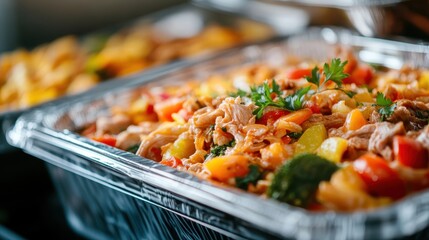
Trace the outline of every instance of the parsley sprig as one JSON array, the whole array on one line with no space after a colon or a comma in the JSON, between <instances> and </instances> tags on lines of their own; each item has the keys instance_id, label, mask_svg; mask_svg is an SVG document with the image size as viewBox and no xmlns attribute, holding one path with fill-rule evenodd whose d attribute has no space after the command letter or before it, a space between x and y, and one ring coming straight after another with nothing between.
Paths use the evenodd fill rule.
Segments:
<instances>
[{"instance_id":1,"label":"parsley sprig","mask_svg":"<svg viewBox=\"0 0 429 240\"><path fill-rule=\"evenodd\" d=\"M324 64L322 73L324 76L323 82L321 82L321 77L320 70L317 66L313 68L311 76L305 77L308 82L317 85L317 92L321 92L324 85L329 81L333 81L337 86L333 90L338 90L343 92L351 98L356 94L355 92L342 89L343 80L349 76L348 74L344 72L344 68L348 61L343 62L338 58L334 58L336 59L332 59L330 64L326 63Z\"/></svg>"},{"instance_id":2,"label":"parsley sprig","mask_svg":"<svg viewBox=\"0 0 429 240\"><path fill-rule=\"evenodd\" d=\"M253 111L253 113L258 119L262 117L264 110L266 107L271 106L280 108L284 108L284 103L281 99L281 93L280 86L276 83L277 82L273 79L270 86L266 80L262 85L254 87L251 87L251 90L250 97L255 104L255 105L259 107ZM277 95L278 100L276 102L273 98L273 94Z\"/></svg>"},{"instance_id":3,"label":"parsley sprig","mask_svg":"<svg viewBox=\"0 0 429 240\"><path fill-rule=\"evenodd\" d=\"M315 92L311 90L311 86L299 89L293 94L283 97L281 89L274 79L273 79L270 86L269 82L265 81L262 85L251 87L250 95L244 91L240 90L236 93L230 94L230 96L234 96L249 97L254 102L257 107L253 112L253 113L258 119L262 117L265 109L270 106L291 111L296 111L303 108L305 101L306 94L312 94ZM335 90L343 91L345 93L351 98L357 93L342 89L342 81L350 75L344 72L344 68L347 63L347 61L342 62L339 58L331 59L331 64L326 63L324 64L322 73L320 70L317 66L312 69L311 76L307 76L305 77L308 82L317 85L317 92L325 91L322 89L328 81L333 81L336 85ZM322 83L321 81L323 73L324 77Z\"/></svg>"},{"instance_id":4,"label":"parsley sprig","mask_svg":"<svg viewBox=\"0 0 429 240\"><path fill-rule=\"evenodd\" d=\"M253 111L253 113L258 119L262 117L265 109L270 106L288 110L295 111L301 109L303 106L305 95L310 91L310 87L299 89L296 93L283 97L282 92L279 86L273 78L270 86L266 80L262 85L256 87L252 87L250 97L255 104L258 108Z\"/></svg>"},{"instance_id":5,"label":"parsley sprig","mask_svg":"<svg viewBox=\"0 0 429 240\"><path fill-rule=\"evenodd\" d=\"M348 61L341 62L340 58L336 58L331 60L331 64L325 63L323 67L323 71L322 72L325 77L322 83L321 81L321 77L320 70L317 66L313 68L311 76L307 76L306 79L309 82L314 84L318 87L318 91L319 90L330 80L334 82L337 86L339 88L343 87L342 86L342 80L350 76L346 73L344 73L344 68Z\"/></svg>"},{"instance_id":6,"label":"parsley sprig","mask_svg":"<svg viewBox=\"0 0 429 240\"><path fill-rule=\"evenodd\" d=\"M393 114L393 113L396 108L396 103L394 103L383 94L384 93L378 92L376 96L376 102L375 106L379 106L378 112L381 114L381 120L384 121Z\"/></svg>"}]
</instances>

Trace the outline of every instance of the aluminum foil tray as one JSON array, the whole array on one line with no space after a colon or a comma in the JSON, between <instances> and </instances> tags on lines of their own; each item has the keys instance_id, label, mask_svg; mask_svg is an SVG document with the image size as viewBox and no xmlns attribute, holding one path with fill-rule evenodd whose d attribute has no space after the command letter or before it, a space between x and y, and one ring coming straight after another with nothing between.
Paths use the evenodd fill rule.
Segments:
<instances>
[{"instance_id":1,"label":"aluminum foil tray","mask_svg":"<svg viewBox=\"0 0 429 240\"><path fill-rule=\"evenodd\" d=\"M198 33L205 27L215 23L224 26L236 27L244 23L252 24L258 22L259 28L264 26L271 35L259 37L254 41L264 41L274 37L283 36L304 30L308 24L309 19L305 12L299 10L286 7L276 8L276 14L270 14L275 7L268 5L259 12L266 15L264 19L251 17L251 12L241 11L240 14L234 14L223 12L217 9L212 9L208 7L199 7L190 3L169 8L153 14L143 17L124 25L115 26L109 27L83 37L82 40L89 39L93 36L104 35L109 35L126 26L138 23L146 23L150 24L160 31L172 37L190 37ZM32 109L39 107L40 105L30 108L10 111L0 112L0 153L12 150L11 146L7 144L4 134L4 130L13 125L17 118L22 114ZM201 59L217 54L223 50L194 56ZM134 75L145 74L148 70L135 74ZM121 80L128 77L122 77L115 80ZM178 61L187 61L185 58ZM288 17L283 13L288 12ZM253 2L248 5L253 6ZM285 20L288 24L284 24Z\"/></svg>"},{"instance_id":2,"label":"aluminum foil tray","mask_svg":"<svg viewBox=\"0 0 429 240\"><path fill-rule=\"evenodd\" d=\"M211 73L225 71L245 64L261 62L277 65L288 55L317 59L330 57L338 45L349 46L362 61L398 68L403 64L429 67L428 46L382 40L356 36L345 30L326 28L316 28L288 39L244 47L204 61L191 61L184 65L162 72L158 71L126 82L111 82L108 87L66 102L41 108L21 116L13 129L8 132L8 142L49 163L49 170L65 209L70 225L79 233L88 238L103 239L221 239L229 238L246 239L386 239L409 237L416 239L429 239L429 191L410 196L390 206L370 212L341 213L331 212L315 213L230 188L220 187L189 174L105 145L94 142L73 132L98 117L107 114L110 106L126 103L126 98L141 85L177 84L188 79L202 79Z\"/></svg>"}]
</instances>

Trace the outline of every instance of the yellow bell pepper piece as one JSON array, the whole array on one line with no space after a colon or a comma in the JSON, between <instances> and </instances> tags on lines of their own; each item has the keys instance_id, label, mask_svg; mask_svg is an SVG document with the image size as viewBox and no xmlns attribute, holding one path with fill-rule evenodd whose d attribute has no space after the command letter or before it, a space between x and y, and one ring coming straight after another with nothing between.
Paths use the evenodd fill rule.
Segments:
<instances>
[{"instance_id":1,"label":"yellow bell pepper piece","mask_svg":"<svg viewBox=\"0 0 429 240\"><path fill-rule=\"evenodd\" d=\"M342 156L347 149L348 143L347 145L347 140L344 139L339 137L332 137L327 139L322 143L317 152L317 156L318 155L327 159L333 162L337 163L341 162Z\"/></svg>"},{"instance_id":2,"label":"yellow bell pepper piece","mask_svg":"<svg viewBox=\"0 0 429 240\"><path fill-rule=\"evenodd\" d=\"M281 117L279 120L279 122L293 122L297 124L301 124L312 116L312 112L309 108L306 108L293 112Z\"/></svg>"},{"instance_id":3,"label":"yellow bell pepper piece","mask_svg":"<svg viewBox=\"0 0 429 240\"><path fill-rule=\"evenodd\" d=\"M371 103L375 102L374 98L372 96L369 92L362 92L364 93L359 93L353 96L353 99L357 101L358 102L362 103L366 102L367 103Z\"/></svg>"},{"instance_id":4,"label":"yellow bell pepper piece","mask_svg":"<svg viewBox=\"0 0 429 240\"><path fill-rule=\"evenodd\" d=\"M163 156L163 159L168 159L166 158L174 157L178 159L188 158L190 156L195 152L195 148L194 141L192 138L185 137L181 137L184 135L182 135L172 144L170 145L166 151Z\"/></svg>"},{"instance_id":5,"label":"yellow bell pepper piece","mask_svg":"<svg viewBox=\"0 0 429 240\"><path fill-rule=\"evenodd\" d=\"M319 124L311 127L307 129L299 139L296 146L295 150L295 154L308 153L315 153L316 151L323 142L327 137L327 132L325 127L323 124Z\"/></svg>"},{"instance_id":6,"label":"yellow bell pepper piece","mask_svg":"<svg viewBox=\"0 0 429 240\"><path fill-rule=\"evenodd\" d=\"M423 71L420 77L418 83L419 81L419 87L424 89L429 90L429 71L425 71L424 73Z\"/></svg>"}]
</instances>

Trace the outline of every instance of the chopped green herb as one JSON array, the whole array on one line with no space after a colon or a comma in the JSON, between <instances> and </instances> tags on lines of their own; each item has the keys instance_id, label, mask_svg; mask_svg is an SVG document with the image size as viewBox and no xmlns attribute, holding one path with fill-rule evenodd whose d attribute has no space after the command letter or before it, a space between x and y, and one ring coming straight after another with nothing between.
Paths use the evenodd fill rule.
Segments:
<instances>
[{"instance_id":1,"label":"chopped green herb","mask_svg":"<svg viewBox=\"0 0 429 240\"><path fill-rule=\"evenodd\" d=\"M209 153L206 157L206 159L225 155L225 151L226 151L228 147L232 147L235 146L235 140L233 140L227 144L223 145L220 146L216 145L215 146L211 148L210 155Z\"/></svg>"},{"instance_id":2,"label":"chopped green herb","mask_svg":"<svg viewBox=\"0 0 429 240\"><path fill-rule=\"evenodd\" d=\"M223 132L227 132L227 128L226 127L222 127L221 129Z\"/></svg>"},{"instance_id":3,"label":"chopped green herb","mask_svg":"<svg viewBox=\"0 0 429 240\"><path fill-rule=\"evenodd\" d=\"M299 139L302 135L304 133L300 132L291 132L287 134L290 138L297 139Z\"/></svg>"},{"instance_id":4,"label":"chopped green herb","mask_svg":"<svg viewBox=\"0 0 429 240\"><path fill-rule=\"evenodd\" d=\"M346 73L344 73L344 67L347 63L347 61L341 62L342 61L338 58L334 58L336 59L332 59L330 64L326 63L324 64L323 69L323 74L325 77L324 81L321 84L320 80L321 76L319 72L319 68L317 66L313 68L312 72L312 76L310 77L307 76L306 79L309 83L311 83L315 84L318 88L319 89L330 80L337 84L337 88L335 89L341 88L343 79L347 78L349 75Z\"/></svg>"},{"instance_id":5,"label":"chopped green herb","mask_svg":"<svg viewBox=\"0 0 429 240\"><path fill-rule=\"evenodd\" d=\"M353 91L345 90L341 88L337 88L339 87L335 88L335 90L338 90L344 92L348 97L353 98L353 95L354 97L357 93Z\"/></svg>"},{"instance_id":6,"label":"chopped green herb","mask_svg":"<svg viewBox=\"0 0 429 240\"><path fill-rule=\"evenodd\" d=\"M126 151L130 152L135 154L138 150L139 148L139 144L135 145L134 145L128 148Z\"/></svg>"},{"instance_id":7,"label":"chopped green herb","mask_svg":"<svg viewBox=\"0 0 429 240\"><path fill-rule=\"evenodd\" d=\"M251 88L251 97L255 104L258 108L254 110L253 114L257 116L258 119L261 118L266 107L271 106L292 111L298 110L302 108L304 104L304 100L305 96L310 90L310 86L300 89L294 94L287 96L283 99L282 94L280 87L273 79L271 88L266 81L263 85L257 87ZM273 93L277 95L277 99L275 101L271 96Z\"/></svg>"},{"instance_id":8,"label":"chopped green herb","mask_svg":"<svg viewBox=\"0 0 429 240\"><path fill-rule=\"evenodd\" d=\"M391 100L384 96L384 94L380 92L378 92L376 96L376 102L377 106L386 107L390 106L394 103Z\"/></svg>"},{"instance_id":9,"label":"chopped green herb","mask_svg":"<svg viewBox=\"0 0 429 240\"><path fill-rule=\"evenodd\" d=\"M319 68L317 66L312 69L312 74L311 76L312 77L308 76L305 77L307 81L314 84L318 87L319 87L320 83L320 77Z\"/></svg>"},{"instance_id":10,"label":"chopped green herb","mask_svg":"<svg viewBox=\"0 0 429 240\"><path fill-rule=\"evenodd\" d=\"M253 113L258 119L262 117L265 109L269 106L275 107L292 111L296 111L304 107L305 94L310 94L311 88L310 86L298 90L293 94L283 98L281 89L274 79L272 79L271 88L267 81L263 84L259 86L251 88L250 97L257 107L253 112ZM320 89L326 82L330 80L336 83L337 87L334 89L344 91L349 97L353 97L357 93L340 89L342 85L342 80L348 76L348 74L344 73L344 67L347 63L347 61L342 62L337 58L332 60L330 65L326 63L324 64L323 73L325 76L325 80L320 84L320 77L319 68L316 66L312 71L312 75L306 77L307 81L314 84ZM273 94L277 97L273 99Z\"/></svg>"},{"instance_id":11,"label":"chopped green herb","mask_svg":"<svg viewBox=\"0 0 429 240\"><path fill-rule=\"evenodd\" d=\"M344 67L347 63L348 61L341 62L340 58L336 58L331 60L331 64L329 65L325 62L323 70L325 77L324 83L330 80L336 83L338 87L342 87L342 80L350 76L346 73L344 73Z\"/></svg>"},{"instance_id":12,"label":"chopped green herb","mask_svg":"<svg viewBox=\"0 0 429 240\"><path fill-rule=\"evenodd\" d=\"M248 186L248 184L253 183L251 184L256 184L256 183L262 176L262 172L257 165L249 165L249 173L244 177L238 177L234 180L236 181L236 186L242 189L247 190Z\"/></svg>"},{"instance_id":13,"label":"chopped green herb","mask_svg":"<svg viewBox=\"0 0 429 240\"><path fill-rule=\"evenodd\" d=\"M381 115L381 120L383 121L387 119L387 118L391 116L396 108L396 103L394 103L383 94L379 92L378 92L376 96L376 104L374 105L381 107L378 111Z\"/></svg>"},{"instance_id":14,"label":"chopped green herb","mask_svg":"<svg viewBox=\"0 0 429 240\"><path fill-rule=\"evenodd\" d=\"M271 106L281 108L285 108L285 104L281 97L281 92L280 87L276 82L273 78L271 88L266 80L262 85L256 87L252 87L251 90L251 97L252 101L254 101L256 106L258 106L258 108L253 111L253 113L258 119L262 117L263 112L266 107ZM271 95L274 94L272 93L277 94L277 95L279 99L278 101L274 101Z\"/></svg>"},{"instance_id":15,"label":"chopped green herb","mask_svg":"<svg viewBox=\"0 0 429 240\"><path fill-rule=\"evenodd\" d=\"M238 90L238 91L234 93L230 93L229 96L232 97L238 97L238 96L242 97L246 97L250 94L247 92L243 90L239 89Z\"/></svg>"},{"instance_id":16,"label":"chopped green herb","mask_svg":"<svg viewBox=\"0 0 429 240\"><path fill-rule=\"evenodd\" d=\"M309 85L308 87L302 88L297 91L293 94L288 96L284 99L282 99L284 102L284 108L294 111L301 109L303 107L305 95L310 91L311 87Z\"/></svg>"}]
</instances>

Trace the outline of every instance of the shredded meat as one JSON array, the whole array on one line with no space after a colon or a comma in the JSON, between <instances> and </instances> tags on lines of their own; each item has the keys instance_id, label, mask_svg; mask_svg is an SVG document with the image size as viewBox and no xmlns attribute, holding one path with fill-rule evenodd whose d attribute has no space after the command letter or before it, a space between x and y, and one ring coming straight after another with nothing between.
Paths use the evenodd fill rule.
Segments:
<instances>
[{"instance_id":1,"label":"shredded meat","mask_svg":"<svg viewBox=\"0 0 429 240\"><path fill-rule=\"evenodd\" d=\"M425 148L429 151L429 125L427 125L421 132L417 138L415 139L418 141L422 143Z\"/></svg>"},{"instance_id":2,"label":"shredded meat","mask_svg":"<svg viewBox=\"0 0 429 240\"><path fill-rule=\"evenodd\" d=\"M242 105L241 102L241 98L237 97L239 98L227 98L219 105L219 109L223 111L225 113L224 117L222 121L224 123L228 123L237 125L242 126L249 124L251 119L253 118L252 109L250 106Z\"/></svg>"},{"instance_id":3,"label":"shredded meat","mask_svg":"<svg viewBox=\"0 0 429 240\"><path fill-rule=\"evenodd\" d=\"M348 131L343 135L343 138L349 139L350 138L356 137L369 139L371 135L372 135L376 128L376 125L374 124L367 124L360 128L360 129Z\"/></svg>"},{"instance_id":4,"label":"shredded meat","mask_svg":"<svg viewBox=\"0 0 429 240\"><path fill-rule=\"evenodd\" d=\"M342 100L346 100L349 98L344 92L335 90L327 90L322 92L314 94L311 98L310 100L314 103L320 108L320 112L323 114L331 114L332 108L332 106Z\"/></svg>"},{"instance_id":5,"label":"shredded meat","mask_svg":"<svg viewBox=\"0 0 429 240\"><path fill-rule=\"evenodd\" d=\"M248 124L252 124L256 121L252 113L253 109L253 105L241 105L241 98L237 98L227 98L220 104L218 109L222 111L225 114L216 118L216 128L225 129L227 130L227 132L233 135L236 141L240 141L244 139L245 134L241 131L244 126ZM214 138L214 142L218 142L218 140Z\"/></svg>"},{"instance_id":6,"label":"shredded meat","mask_svg":"<svg viewBox=\"0 0 429 240\"><path fill-rule=\"evenodd\" d=\"M233 138L233 136L222 129L223 128L219 126L221 125L216 125L214 130L213 133L213 140L214 144L219 145L219 146L228 144Z\"/></svg>"},{"instance_id":7,"label":"shredded meat","mask_svg":"<svg viewBox=\"0 0 429 240\"><path fill-rule=\"evenodd\" d=\"M209 107L207 107L199 110L195 112L194 116L192 119L193 125L198 128L204 128L209 127L209 126L214 124L217 117L225 115L224 114L224 112L220 109L213 109Z\"/></svg>"},{"instance_id":8,"label":"shredded meat","mask_svg":"<svg viewBox=\"0 0 429 240\"><path fill-rule=\"evenodd\" d=\"M346 157L350 159L355 159L366 152L368 149L369 141L370 137L373 133L376 128L375 124L367 124L357 130L350 130L344 133L342 128L336 129L332 129L328 132L330 137L342 137L348 141L348 146L346 154Z\"/></svg>"},{"instance_id":9,"label":"shredded meat","mask_svg":"<svg viewBox=\"0 0 429 240\"><path fill-rule=\"evenodd\" d=\"M117 137L116 147L126 150L136 145L139 145L141 140L141 136L149 134L156 129L159 125L159 123L155 122L143 122L138 125L139 126L133 125L129 126L126 131L121 132Z\"/></svg>"},{"instance_id":10,"label":"shredded meat","mask_svg":"<svg viewBox=\"0 0 429 240\"><path fill-rule=\"evenodd\" d=\"M117 147L126 150L133 146L138 145L140 142L140 137L142 133L141 128L137 126L129 126L126 131L121 132L117 137L116 146Z\"/></svg>"},{"instance_id":11,"label":"shredded meat","mask_svg":"<svg viewBox=\"0 0 429 240\"><path fill-rule=\"evenodd\" d=\"M400 122L400 121L404 122L405 129L409 131L412 130L419 130L423 128L428 124L429 114L429 107L428 105L418 101L413 101L405 99L397 100L397 106L393 113L387 120L388 121L394 123Z\"/></svg>"},{"instance_id":12,"label":"shredded meat","mask_svg":"<svg viewBox=\"0 0 429 240\"><path fill-rule=\"evenodd\" d=\"M346 115L338 113L335 113L331 115L314 114L306 121L302 124L303 130L305 130L312 126L319 124L324 124L326 128L326 129L337 128L341 127L344 123L346 118Z\"/></svg>"},{"instance_id":13,"label":"shredded meat","mask_svg":"<svg viewBox=\"0 0 429 240\"><path fill-rule=\"evenodd\" d=\"M187 130L188 126L175 125L167 122L159 126L156 130L145 136L140 140L142 140L138 150L136 154L140 156L155 160L160 161L160 148L166 144L174 142L178 137L182 133Z\"/></svg>"},{"instance_id":14,"label":"shredded meat","mask_svg":"<svg viewBox=\"0 0 429 240\"><path fill-rule=\"evenodd\" d=\"M376 123L376 128L374 132L371 136L369 140L369 148L368 146L369 151L380 154L382 156L387 160L392 161L393 159L393 153L391 145L393 137L396 135L405 135L406 132L404 126L403 122L401 122L394 124L387 122L382 122L380 123Z\"/></svg>"},{"instance_id":15,"label":"shredded meat","mask_svg":"<svg viewBox=\"0 0 429 240\"><path fill-rule=\"evenodd\" d=\"M96 122L97 135L110 134L117 134L124 130L130 125L132 121L131 120L128 116L124 115L115 115L111 117L100 117Z\"/></svg>"}]
</instances>

